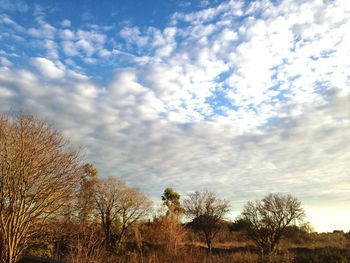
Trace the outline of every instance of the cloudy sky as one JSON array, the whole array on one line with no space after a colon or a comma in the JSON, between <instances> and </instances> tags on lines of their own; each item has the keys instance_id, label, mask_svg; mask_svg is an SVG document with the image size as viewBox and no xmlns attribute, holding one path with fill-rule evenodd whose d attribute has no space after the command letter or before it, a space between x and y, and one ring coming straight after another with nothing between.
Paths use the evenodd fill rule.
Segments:
<instances>
[{"instance_id":1,"label":"cloudy sky","mask_svg":"<svg viewBox=\"0 0 350 263\"><path fill-rule=\"evenodd\" d=\"M95 1L26 1L0 0L0 111L24 109L46 119L70 138L73 144L83 147L86 160L95 164L102 176L116 175L158 201L165 187L173 187L183 196L194 190L208 189L231 201L233 214L238 214L248 200L260 198L270 192L291 193L302 201L309 219L318 231L338 229L350 230L350 17L350 1L342 0L181 1L169 0L141 0Z\"/></svg>"}]
</instances>

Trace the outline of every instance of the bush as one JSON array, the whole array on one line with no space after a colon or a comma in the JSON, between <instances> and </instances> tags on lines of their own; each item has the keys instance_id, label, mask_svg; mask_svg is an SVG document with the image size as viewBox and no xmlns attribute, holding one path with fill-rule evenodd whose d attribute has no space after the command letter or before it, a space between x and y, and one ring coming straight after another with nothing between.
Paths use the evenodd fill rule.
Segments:
<instances>
[{"instance_id":1,"label":"bush","mask_svg":"<svg viewBox=\"0 0 350 263\"><path fill-rule=\"evenodd\" d=\"M302 263L345 263L349 262L350 258L350 252L347 250L343 249L339 249L328 247L324 248L312 249L301 248L295 249L295 262Z\"/></svg>"}]
</instances>

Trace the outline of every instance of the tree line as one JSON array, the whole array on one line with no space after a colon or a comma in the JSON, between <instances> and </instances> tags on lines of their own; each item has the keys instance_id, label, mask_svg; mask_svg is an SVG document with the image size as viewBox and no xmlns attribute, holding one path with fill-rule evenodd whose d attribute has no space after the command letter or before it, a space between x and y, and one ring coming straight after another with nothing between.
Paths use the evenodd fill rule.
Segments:
<instances>
[{"instance_id":1,"label":"tree line","mask_svg":"<svg viewBox=\"0 0 350 263\"><path fill-rule=\"evenodd\" d=\"M164 235L165 245L174 250L181 245L186 229L190 229L204 238L209 253L211 252L215 239L227 222L226 217L230 210L229 201L219 198L215 193L207 191L195 191L182 200L180 195L173 188L166 188L160 197L167 212L152 219L152 202L140 191L127 185L116 177L100 177L94 165L84 163L80 153L55 129L46 122L34 116L22 112L15 116L4 114L0 116L0 254L2 263L15 263L24 254L39 251L44 245L49 258L59 254L71 262L84 262L84 258L92 259L101 248L109 255L120 255L130 243L130 236L135 247L142 245L142 236L153 227L163 231L158 237ZM249 201L245 206L238 220L246 230L249 237L263 255L269 255L275 252L279 242L289 226L302 221L305 214L301 202L291 195L269 194L261 200Z\"/></svg>"}]
</instances>

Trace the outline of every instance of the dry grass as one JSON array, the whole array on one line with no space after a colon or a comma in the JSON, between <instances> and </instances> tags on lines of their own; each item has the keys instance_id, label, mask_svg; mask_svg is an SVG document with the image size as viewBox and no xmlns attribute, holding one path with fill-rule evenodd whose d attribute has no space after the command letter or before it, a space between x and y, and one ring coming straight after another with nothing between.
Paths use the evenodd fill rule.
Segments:
<instances>
[{"instance_id":1,"label":"dry grass","mask_svg":"<svg viewBox=\"0 0 350 263\"><path fill-rule=\"evenodd\" d=\"M136 241L135 237L131 236L129 241L124 244L124 250L118 255L108 252L101 246L94 244L95 236L83 235L81 239L75 238L75 242L69 254L65 254L66 262L79 263L87 262L98 263L180 263L224 263L228 262L259 263L267 262L272 263L311 263L350 262L350 238L342 233L312 234L308 234L305 239L286 239L282 241L278 248L277 254L266 258L261 258L259 251L252 242L244 239L236 240L232 238L226 242L224 238L218 242L214 242L214 247L211 254L208 253L205 243L201 240L190 240L183 236L175 246L169 241L169 237L181 233L183 229L180 231L169 227L170 225L165 222L161 222L154 228L139 229L138 234L141 234L148 238L140 238Z\"/></svg>"}]
</instances>

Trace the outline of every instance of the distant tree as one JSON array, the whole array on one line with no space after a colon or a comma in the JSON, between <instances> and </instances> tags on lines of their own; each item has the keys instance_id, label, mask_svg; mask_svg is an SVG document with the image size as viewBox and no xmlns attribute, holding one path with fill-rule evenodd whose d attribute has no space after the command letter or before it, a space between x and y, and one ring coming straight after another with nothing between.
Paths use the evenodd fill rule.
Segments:
<instances>
[{"instance_id":1,"label":"distant tree","mask_svg":"<svg viewBox=\"0 0 350 263\"><path fill-rule=\"evenodd\" d=\"M349 241L350 239L350 232L349 230L346 234L345 232L345 236Z\"/></svg>"},{"instance_id":2,"label":"distant tree","mask_svg":"<svg viewBox=\"0 0 350 263\"><path fill-rule=\"evenodd\" d=\"M222 220L225 215L229 210L229 202L225 200L217 198L215 194L207 191L201 192L196 191L195 193L189 195L189 196L184 202L185 213L188 217L192 219L192 222L190 223L191 227L200 232L204 235L209 252L211 252L213 240L223 227Z\"/></svg>"},{"instance_id":3,"label":"distant tree","mask_svg":"<svg viewBox=\"0 0 350 263\"><path fill-rule=\"evenodd\" d=\"M180 195L172 188L166 188L162 196L163 206L164 204L167 208L168 209L167 214L169 216L174 216L176 217L183 213L184 211L183 207L181 206L180 199Z\"/></svg>"},{"instance_id":4,"label":"distant tree","mask_svg":"<svg viewBox=\"0 0 350 263\"><path fill-rule=\"evenodd\" d=\"M21 113L13 118L4 115L0 116L0 244L1 262L6 263L16 262L21 253L28 247L35 236L42 232L46 222L58 215L75 193L81 177L81 169L79 153L71 148L69 143L62 137L61 133L55 130L44 121L38 119L31 115Z\"/></svg>"},{"instance_id":5,"label":"distant tree","mask_svg":"<svg viewBox=\"0 0 350 263\"><path fill-rule=\"evenodd\" d=\"M260 248L263 255L267 255L273 253L286 230L287 226L295 223L303 219L304 215L304 211L299 201L294 197L290 195L274 194L269 194L261 200L249 201L244 208L242 215L243 219L249 222L248 234L258 247Z\"/></svg>"},{"instance_id":6,"label":"distant tree","mask_svg":"<svg viewBox=\"0 0 350 263\"><path fill-rule=\"evenodd\" d=\"M287 226L283 235L283 237L289 240L294 243L310 242L312 235L310 235L313 231L312 227L309 222L303 222L298 225L292 224Z\"/></svg>"},{"instance_id":7,"label":"distant tree","mask_svg":"<svg viewBox=\"0 0 350 263\"><path fill-rule=\"evenodd\" d=\"M105 236L105 243L109 249L118 248L126 233L129 227L148 214L151 208L151 203L148 198L138 191L125 185L125 183L114 177L110 177L108 178L99 180L98 186L96 191L95 200L100 216L101 223ZM113 227L117 229L113 233ZM112 235L116 237L112 239Z\"/></svg>"},{"instance_id":8,"label":"distant tree","mask_svg":"<svg viewBox=\"0 0 350 263\"><path fill-rule=\"evenodd\" d=\"M232 232L236 232L240 231L245 232L249 229L250 223L248 221L241 218L240 218L236 220L229 225L229 230Z\"/></svg>"}]
</instances>

